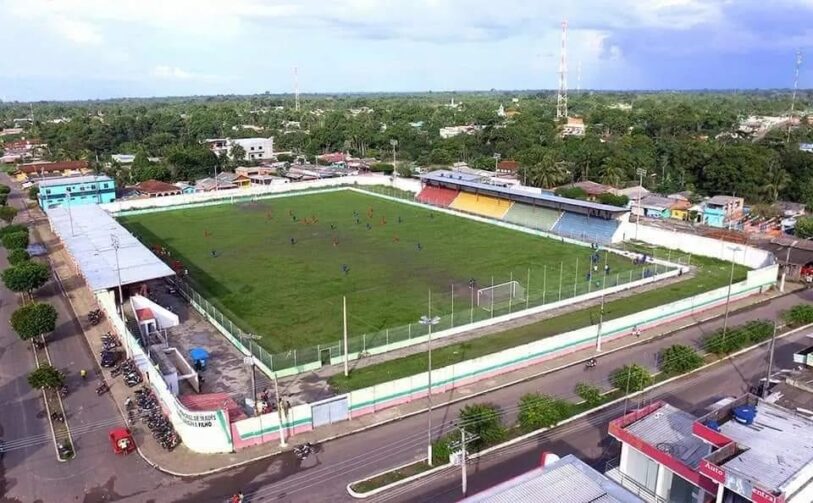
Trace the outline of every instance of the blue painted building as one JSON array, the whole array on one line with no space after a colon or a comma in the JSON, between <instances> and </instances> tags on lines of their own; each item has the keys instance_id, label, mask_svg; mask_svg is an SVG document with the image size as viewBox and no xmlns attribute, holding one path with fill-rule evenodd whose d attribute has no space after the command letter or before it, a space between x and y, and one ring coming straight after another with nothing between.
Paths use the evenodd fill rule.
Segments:
<instances>
[{"instance_id":1,"label":"blue painted building","mask_svg":"<svg viewBox=\"0 0 813 503\"><path fill-rule=\"evenodd\" d=\"M741 218L744 210L744 199L738 197L717 195L706 201L703 210L703 223L710 226L721 228L733 226L733 223Z\"/></svg>"},{"instance_id":2,"label":"blue painted building","mask_svg":"<svg viewBox=\"0 0 813 503\"><path fill-rule=\"evenodd\" d=\"M39 191L38 198L40 206L44 209L66 206L75 206L108 203L116 200L116 189L114 180L108 176L100 175L93 175L89 176L83 176L48 179L38 182Z\"/></svg>"}]
</instances>

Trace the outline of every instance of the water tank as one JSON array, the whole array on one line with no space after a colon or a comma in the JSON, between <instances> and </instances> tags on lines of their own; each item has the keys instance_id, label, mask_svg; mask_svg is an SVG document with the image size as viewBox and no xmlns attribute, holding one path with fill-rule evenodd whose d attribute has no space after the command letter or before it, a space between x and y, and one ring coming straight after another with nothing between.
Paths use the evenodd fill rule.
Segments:
<instances>
[{"instance_id":1,"label":"water tank","mask_svg":"<svg viewBox=\"0 0 813 503\"><path fill-rule=\"evenodd\" d=\"M740 423L746 425L751 425L754 421L756 414L757 414L756 407L752 405L744 405L742 406L734 407L732 411L735 420Z\"/></svg>"}]
</instances>

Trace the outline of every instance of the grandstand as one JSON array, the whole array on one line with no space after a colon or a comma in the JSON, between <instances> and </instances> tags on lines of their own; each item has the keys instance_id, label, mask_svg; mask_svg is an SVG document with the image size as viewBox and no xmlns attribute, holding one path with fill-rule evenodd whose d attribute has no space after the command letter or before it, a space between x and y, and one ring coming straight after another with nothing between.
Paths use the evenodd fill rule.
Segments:
<instances>
[{"instance_id":1,"label":"grandstand","mask_svg":"<svg viewBox=\"0 0 813 503\"><path fill-rule=\"evenodd\" d=\"M591 218L588 216L568 212L564 212L552 230L558 234L581 240L599 243L610 242L615 232L618 228L619 222L615 220L607 220L599 218Z\"/></svg>"},{"instance_id":2,"label":"grandstand","mask_svg":"<svg viewBox=\"0 0 813 503\"><path fill-rule=\"evenodd\" d=\"M628 217L629 209L615 206L567 198L547 193L532 193L501 185L486 183L470 175L440 169L422 176L423 188L417 197L419 201L500 220L530 228L550 232L580 240L601 243L611 243L623 218Z\"/></svg>"},{"instance_id":3,"label":"grandstand","mask_svg":"<svg viewBox=\"0 0 813 503\"><path fill-rule=\"evenodd\" d=\"M450 208L470 213L497 219L502 219L508 211L513 203L510 200L466 192L461 192L449 206Z\"/></svg>"},{"instance_id":4,"label":"grandstand","mask_svg":"<svg viewBox=\"0 0 813 503\"><path fill-rule=\"evenodd\" d=\"M455 200L459 194L459 191L441 187L427 186L418 194L417 198L420 202L434 206L447 207Z\"/></svg>"},{"instance_id":5,"label":"grandstand","mask_svg":"<svg viewBox=\"0 0 813 503\"><path fill-rule=\"evenodd\" d=\"M529 228L546 231L551 231L559 220L562 214L561 212L547 208L540 207L519 203L515 203L503 218L504 221Z\"/></svg>"}]
</instances>

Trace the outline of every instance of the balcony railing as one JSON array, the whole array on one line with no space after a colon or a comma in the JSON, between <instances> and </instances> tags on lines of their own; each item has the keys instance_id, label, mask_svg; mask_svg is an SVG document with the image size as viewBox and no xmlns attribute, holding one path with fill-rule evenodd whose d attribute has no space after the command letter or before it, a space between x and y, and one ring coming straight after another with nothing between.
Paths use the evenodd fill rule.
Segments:
<instances>
[{"instance_id":1,"label":"balcony railing","mask_svg":"<svg viewBox=\"0 0 813 503\"><path fill-rule=\"evenodd\" d=\"M608 461L605 466L605 475L618 483L627 490L648 502L653 503L668 503L668 500L658 496L655 492L648 488L621 472L619 465L621 459L617 457Z\"/></svg>"}]
</instances>

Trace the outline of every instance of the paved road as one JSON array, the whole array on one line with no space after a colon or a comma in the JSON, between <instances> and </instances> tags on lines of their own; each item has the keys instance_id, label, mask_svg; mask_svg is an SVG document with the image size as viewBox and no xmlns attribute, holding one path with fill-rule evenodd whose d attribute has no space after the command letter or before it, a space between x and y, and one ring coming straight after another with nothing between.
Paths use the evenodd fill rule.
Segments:
<instances>
[{"instance_id":1,"label":"paved road","mask_svg":"<svg viewBox=\"0 0 813 503\"><path fill-rule=\"evenodd\" d=\"M40 394L32 391L25 378L35 365L29 344L21 342L11 330L0 330L0 406L0 433L11 448L3 459L0 483L0 501L41 502L83 501L88 503L110 501L170 483L172 479L154 470L138 456L117 457L113 454L106 436L108 429L123 422L110 397L96 395L93 379L83 382L78 374L81 368L88 369L92 377L97 371L93 358L66 299L62 294L56 281L51 281L36 294L37 300L51 303L58 311L57 330L49 336L49 351L55 366L66 371L70 393L64 402L69 423L74 433L77 457L68 463L60 463L56 459L47 420L36 416L45 409ZM17 307L17 296L0 285L0 327L9 327L8 318ZM10 199L11 204L21 208L22 202L16 192ZM6 269L5 251L0 251L0 269Z\"/></svg>"},{"instance_id":2,"label":"paved road","mask_svg":"<svg viewBox=\"0 0 813 503\"><path fill-rule=\"evenodd\" d=\"M608 422L624 413L624 403L553 430L548 434L488 455L469 467L469 494L474 494L538 466L540 453L544 450L562 455L575 454L603 472L607 461L620 454L620 444L607 435ZM764 346L737 358L717 365L708 370L664 386L646 395L643 401L662 399L680 408L698 415L707 410L709 406L722 397L742 394L764 374L767 363L768 347ZM440 472L429 480L423 480L369 500L377 502L392 501L427 502L440 503L457 501L462 497L459 469ZM809 332L791 335L777 343L776 354L777 368L794 368L792 353L810 345Z\"/></svg>"},{"instance_id":3,"label":"paved road","mask_svg":"<svg viewBox=\"0 0 813 503\"><path fill-rule=\"evenodd\" d=\"M240 488L252 497L249 501L351 501L344 488L347 483L419 458L425 453L426 437L426 415L418 415L355 435L327 443L318 455L301 463L289 454L197 481L184 481L172 486L163 496L182 502L221 501ZM467 403L489 401L502 406L511 422L515 416L515 406L521 395L534 391L572 397L575 382L590 381L606 387L609 372L628 361L640 361L654 368L654 355L662 345L695 340L717 329L723 321L715 320L690 328L667 339L643 344L633 349L602 356L598 368L590 372L577 365L525 383L491 393L487 396L443 407L432 412L436 430L446 429L440 423L452 424L459 409ZM797 303L813 300L813 291L805 291L774 300L751 311L731 315L730 323L734 325L758 318L769 318ZM592 418L593 431L579 432L578 444L590 452L590 457L598 457L604 452L599 433L606 428L608 417ZM715 394L712 379L696 379L690 386L699 396L710 397ZM730 378L745 386L740 366L726 366ZM557 451L564 453L569 452L564 444L556 444ZM755 371L757 365L751 365L748 371ZM685 402L676 402L681 407Z\"/></svg>"}]
</instances>

